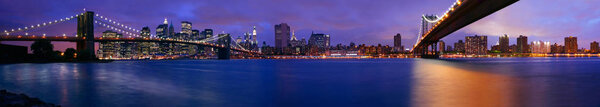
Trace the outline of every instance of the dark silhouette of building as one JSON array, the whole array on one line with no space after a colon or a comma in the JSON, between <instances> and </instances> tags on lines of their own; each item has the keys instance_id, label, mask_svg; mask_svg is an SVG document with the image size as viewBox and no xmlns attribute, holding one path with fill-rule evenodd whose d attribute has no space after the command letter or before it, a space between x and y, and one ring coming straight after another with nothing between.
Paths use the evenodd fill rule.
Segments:
<instances>
[{"instance_id":1,"label":"dark silhouette of building","mask_svg":"<svg viewBox=\"0 0 600 107\"><path fill-rule=\"evenodd\" d=\"M454 50L459 53L464 53L465 51L465 43L461 40L458 41L458 42L454 44Z\"/></svg>"},{"instance_id":2,"label":"dark silhouette of building","mask_svg":"<svg viewBox=\"0 0 600 107\"><path fill-rule=\"evenodd\" d=\"M556 42L555 44L551 45L551 53L564 53L564 46L560 45L559 46Z\"/></svg>"},{"instance_id":3,"label":"dark silhouette of building","mask_svg":"<svg viewBox=\"0 0 600 107\"><path fill-rule=\"evenodd\" d=\"M287 47L289 43L290 37L290 26L286 23L280 23L282 24L275 25L275 47L280 49L283 48Z\"/></svg>"},{"instance_id":4,"label":"dark silhouette of building","mask_svg":"<svg viewBox=\"0 0 600 107\"><path fill-rule=\"evenodd\" d=\"M509 46L509 39L508 35L504 34L506 35L500 36L499 41L499 51L501 51L503 53L508 53L510 52L509 49L510 51Z\"/></svg>"},{"instance_id":5,"label":"dark silhouette of building","mask_svg":"<svg viewBox=\"0 0 600 107\"><path fill-rule=\"evenodd\" d=\"M394 46L395 48L399 48L402 47L401 38L401 34L397 33L394 37Z\"/></svg>"},{"instance_id":6,"label":"dark silhouette of building","mask_svg":"<svg viewBox=\"0 0 600 107\"><path fill-rule=\"evenodd\" d=\"M600 52L600 47L598 42L594 41L590 44L590 53L596 53Z\"/></svg>"},{"instance_id":7,"label":"dark silhouette of building","mask_svg":"<svg viewBox=\"0 0 600 107\"><path fill-rule=\"evenodd\" d=\"M577 43L577 37L569 36L570 37L565 37L565 53L577 53L578 44Z\"/></svg>"},{"instance_id":8,"label":"dark silhouette of building","mask_svg":"<svg viewBox=\"0 0 600 107\"><path fill-rule=\"evenodd\" d=\"M520 35L517 39L517 52L520 53L530 53L530 49L528 43L528 37L526 36Z\"/></svg>"},{"instance_id":9,"label":"dark silhouette of building","mask_svg":"<svg viewBox=\"0 0 600 107\"><path fill-rule=\"evenodd\" d=\"M11 62L20 61L24 61L28 51L26 46L20 46L12 45L0 44L0 62Z\"/></svg>"},{"instance_id":10,"label":"dark silhouette of building","mask_svg":"<svg viewBox=\"0 0 600 107\"><path fill-rule=\"evenodd\" d=\"M445 42L440 40L438 43L438 48L439 46L438 50L441 54L442 53L446 51L445 49L446 45L445 47Z\"/></svg>"},{"instance_id":11,"label":"dark silhouette of building","mask_svg":"<svg viewBox=\"0 0 600 107\"><path fill-rule=\"evenodd\" d=\"M330 45L330 39L329 35L323 34L316 34L313 32L310 37L308 41L308 45L315 46L317 46L319 48L328 48Z\"/></svg>"}]
</instances>

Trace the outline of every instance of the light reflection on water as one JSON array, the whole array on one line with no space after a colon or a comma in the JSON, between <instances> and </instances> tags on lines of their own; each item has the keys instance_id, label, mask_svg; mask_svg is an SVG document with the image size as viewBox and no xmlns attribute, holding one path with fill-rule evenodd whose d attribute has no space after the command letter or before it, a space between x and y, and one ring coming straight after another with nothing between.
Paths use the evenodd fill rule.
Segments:
<instances>
[{"instance_id":1,"label":"light reflection on water","mask_svg":"<svg viewBox=\"0 0 600 107\"><path fill-rule=\"evenodd\" d=\"M514 106L516 93L511 89L515 88L515 83L519 83L515 79L509 76L495 74L482 71L463 69L453 63L445 61L430 60L426 61L419 61L415 63L414 80L414 85L418 87L413 87L413 98L412 96L413 106L426 107L507 107Z\"/></svg>"},{"instance_id":2,"label":"light reflection on water","mask_svg":"<svg viewBox=\"0 0 600 107\"><path fill-rule=\"evenodd\" d=\"M119 61L111 63L63 63L41 64L18 64L0 65L0 88L37 97L43 100L67 106L408 106L431 107L463 107L467 106L482 107L493 106L497 107L518 106L600 106L600 81L600 68L596 67L600 62L598 58L513 58L491 59L451 59L441 60L419 59L354 59L332 60L231 60L227 61L213 60L138 61Z\"/></svg>"}]
</instances>

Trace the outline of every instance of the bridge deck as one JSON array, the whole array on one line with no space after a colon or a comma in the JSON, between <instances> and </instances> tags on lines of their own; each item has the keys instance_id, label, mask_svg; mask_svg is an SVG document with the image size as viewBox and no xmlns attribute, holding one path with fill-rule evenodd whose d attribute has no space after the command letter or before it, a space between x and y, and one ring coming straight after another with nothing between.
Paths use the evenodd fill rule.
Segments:
<instances>
[{"instance_id":1,"label":"bridge deck","mask_svg":"<svg viewBox=\"0 0 600 107\"><path fill-rule=\"evenodd\" d=\"M177 43L195 45L210 47L217 48L225 48L225 46L223 45L197 41L189 41L179 40L169 39L147 38L107 38L97 37L92 41L97 42L120 42L118 41L127 42L146 42L167 43ZM31 41L42 40L59 41L74 42L86 40L83 38L74 37L58 36L0 36L0 41ZM251 53L260 53L256 51L250 51L242 49L236 48L231 48L231 50L242 52Z\"/></svg>"},{"instance_id":2,"label":"bridge deck","mask_svg":"<svg viewBox=\"0 0 600 107\"><path fill-rule=\"evenodd\" d=\"M439 24L435 27L428 33L426 33L424 37L413 47L413 52L417 52L421 49L427 48L427 46L431 45L450 34L470 24L496 12L520 0L463 0L459 7L454 9L454 11L450 11L448 16L439 22Z\"/></svg>"}]
</instances>

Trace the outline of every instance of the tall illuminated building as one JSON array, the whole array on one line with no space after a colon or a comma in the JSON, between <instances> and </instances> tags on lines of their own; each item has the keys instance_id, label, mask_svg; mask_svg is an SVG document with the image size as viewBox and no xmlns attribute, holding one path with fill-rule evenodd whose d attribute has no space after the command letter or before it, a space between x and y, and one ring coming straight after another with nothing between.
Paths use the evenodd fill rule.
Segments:
<instances>
[{"instance_id":1,"label":"tall illuminated building","mask_svg":"<svg viewBox=\"0 0 600 107\"><path fill-rule=\"evenodd\" d=\"M499 37L499 50L503 53L507 53L511 52L508 50L510 50L509 43L509 36L505 34L505 35Z\"/></svg>"},{"instance_id":2,"label":"tall illuminated building","mask_svg":"<svg viewBox=\"0 0 600 107\"><path fill-rule=\"evenodd\" d=\"M258 44L257 39L257 35L256 26L253 26L252 35L252 41L254 45L257 45Z\"/></svg>"},{"instance_id":3,"label":"tall illuminated building","mask_svg":"<svg viewBox=\"0 0 600 107\"><path fill-rule=\"evenodd\" d=\"M152 55L156 53L152 53L158 50L153 50L153 48L156 49L155 43L151 42L142 42L139 44L139 48L138 51L139 51L138 55ZM148 27L143 27L140 33L140 36L143 38L150 38L151 34L150 28Z\"/></svg>"},{"instance_id":4,"label":"tall illuminated building","mask_svg":"<svg viewBox=\"0 0 600 107\"><path fill-rule=\"evenodd\" d=\"M166 18L165 19L164 21L162 25L161 23L156 29L156 36L163 39L168 38L169 34L168 26L168 22Z\"/></svg>"},{"instance_id":5,"label":"tall illuminated building","mask_svg":"<svg viewBox=\"0 0 600 107\"><path fill-rule=\"evenodd\" d=\"M156 36L162 39L166 39L169 38L173 39L172 32L173 30L171 25L169 28L169 24L167 18L165 18L164 22L157 27L156 32ZM170 43L159 43L159 50L157 54L170 55L173 53L173 49L172 51L173 45Z\"/></svg>"},{"instance_id":6,"label":"tall illuminated building","mask_svg":"<svg viewBox=\"0 0 600 107\"><path fill-rule=\"evenodd\" d=\"M465 39L465 54L472 55L486 55L487 53L487 36L480 36L476 35L474 36L466 36Z\"/></svg>"},{"instance_id":7,"label":"tall illuminated building","mask_svg":"<svg viewBox=\"0 0 600 107\"><path fill-rule=\"evenodd\" d=\"M294 31L293 30L292 35L290 42L290 46L293 47L304 47L302 46L306 45L305 40L301 40L297 39L297 38Z\"/></svg>"},{"instance_id":8,"label":"tall illuminated building","mask_svg":"<svg viewBox=\"0 0 600 107\"><path fill-rule=\"evenodd\" d=\"M99 44L99 57L104 59L108 59L119 58L120 56L119 52L120 48L120 43L118 42L102 42L100 43ZM102 33L102 38L119 38L120 35L116 34L118 33L110 30L107 30Z\"/></svg>"},{"instance_id":9,"label":"tall illuminated building","mask_svg":"<svg viewBox=\"0 0 600 107\"><path fill-rule=\"evenodd\" d=\"M531 48L531 53L535 53L542 54L551 53L551 47L550 42L537 41L533 41L530 46Z\"/></svg>"},{"instance_id":10,"label":"tall illuminated building","mask_svg":"<svg viewBox=\"0 0 600 107\"><path fill-rule=\"evenodd\" d=\"M577 43L577 37L569 36L570 37L565 37L565 53L577 53L578 44Z\"/></svg>"},{"instance_id":11,"label":"tall illuminated building","mask_svg":"<svg viewBox=\"0 0 600 107\"><path fill-rule=\"evenodd\" d=\"M182 21L181 24L181 33L185 33L186 34L191 35L192 31L192 23L188 21Z\"/></svg>"},{"instance_id":12,"label":"tall illuminated building","mask_svg":"<svg viewBox=\"0 0 600 107\"><path fill-rule=\"evenodd\" d=\"M274 26L275 30L275 47L280 49L283 48L287 47L288 43L289 45L290 35L290 26L286 23L282 23Z\"/></svg>"},{"instance_id":13,"label":"tall illuminated building","mask_svg":"<svg viewBox=\"0 0 600 107\"><path fill-rule=\"evenodd\" d=\"M528 37L526 36L520 35L517 39L517 52L520 53L530 53L530 49L528 43Z\"/></svg>"}]
</instances>

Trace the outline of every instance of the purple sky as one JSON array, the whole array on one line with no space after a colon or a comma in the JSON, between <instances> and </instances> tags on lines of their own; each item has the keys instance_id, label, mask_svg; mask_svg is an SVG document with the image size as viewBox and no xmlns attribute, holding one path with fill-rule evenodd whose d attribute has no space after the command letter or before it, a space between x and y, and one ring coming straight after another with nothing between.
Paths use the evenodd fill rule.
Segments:
<instances>
[{"instance_id":1,"label":"purple sky","mask_svg":"<svg viewBox=\"0 0 600 107\"><path fill-rule=\"evenodd\" d=\"M144 26L149 26L154 33L155 28L166 18L175 23L176 32L180 30L180 21L189 21L193 23L193 29L213 28L216 32L223 32L230 33L235 37L251 30L252 26L257 26L259 42L265 41L272 46L274 38L273 26L283 22L288 23L296 32L298 38L308 38L311 32L330 34L332 44L340 43L345 44L352 42L363 44L375 45L379 43L386 45L392 45L393 34L399 33L403 34L403 43L408 49L414 44L418 31L421 14L442 14L455 0L188 0L167 1L163 0L66 0L59 1L51 0L1 0L0 5L0 14L0 30L22 27L66 17L82 12L84 8L92 11L138 29ZM534 40L542 40L562 44L564 36L578 36L580 48L588 48L591 41L600 41L600 0L522 0L516 3L458 31L443 39L447 44L451 44L468 35L487 35L489 44L496 44L499 35L509 34L511 38L511 44L515 44L517 35L525 35L530 37L530 42ZM48 35L75 34L75 21L54 25L53 28L42 28L33 32L40 36L42 31ZM55 43L57 50L63 50L68 47L75 47L70 43ZM30 42L2 42L11 44L30 45ZM97 32L105 29L97 28Z\"/></svg>"}]
</instances>

